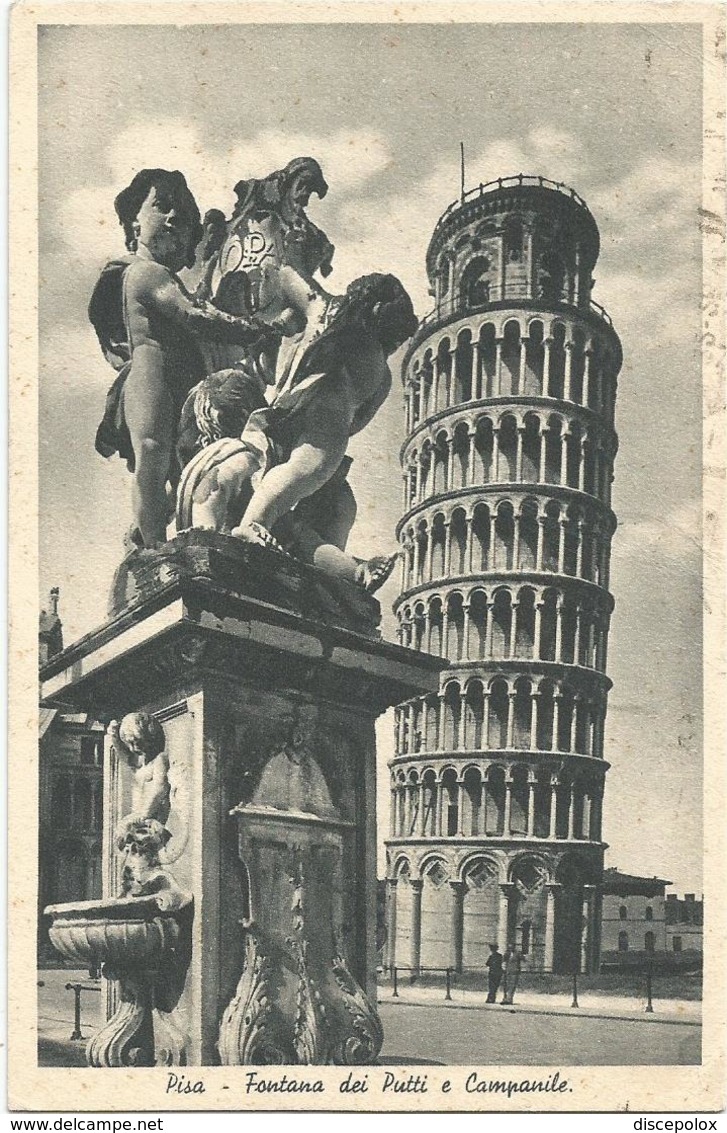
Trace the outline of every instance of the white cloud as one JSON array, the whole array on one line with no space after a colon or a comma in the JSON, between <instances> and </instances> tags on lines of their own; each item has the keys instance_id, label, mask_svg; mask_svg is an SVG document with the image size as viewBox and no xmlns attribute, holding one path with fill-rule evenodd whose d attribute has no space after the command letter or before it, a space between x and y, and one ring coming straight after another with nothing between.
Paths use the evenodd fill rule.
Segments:
<instances>
[{"instance_id":1,"label":"white cloud","mask_svg":"<svg viewBox=\"0 0 727 1133\"><path fill-rule=\"evenodd\" d=\"M330 134L300 133L266 130L247 141L225 148L211 147L195 124L172 117L135 123L120 133L111 144L107 153L109 175L106 181L77 190L61 205L59 231L74 257L84 261L102 261L118 250L121 239L113 209L114 197L139 169L145 167L179 168L183 171L203 211L211 207L219 207L229 211L234 203L233 187L241 178L263 176L297 156L310 155L319 160L333 192L339 197L357 189L387 168L392 158L386 143L373 129L343 130Z\"/></svg>"}]
</instances>

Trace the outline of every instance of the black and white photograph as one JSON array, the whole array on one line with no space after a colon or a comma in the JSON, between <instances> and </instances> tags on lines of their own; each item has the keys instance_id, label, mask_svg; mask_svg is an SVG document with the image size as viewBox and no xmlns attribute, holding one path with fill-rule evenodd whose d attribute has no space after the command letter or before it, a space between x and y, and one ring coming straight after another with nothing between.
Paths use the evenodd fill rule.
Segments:
<instances>
[{"instance_id":1,"label":"black and white photograph","mask_svg":"<svg viewBox=\"0 0 727 1133\"><path fill-rule=\"evenodd\" d=\"M20 4L11 24L11 374L10 1107L21 1110L717 1110L724 1102L724 644L724 393L724 9L719 5L253 5Z\"/></svg>"}]
</instances>

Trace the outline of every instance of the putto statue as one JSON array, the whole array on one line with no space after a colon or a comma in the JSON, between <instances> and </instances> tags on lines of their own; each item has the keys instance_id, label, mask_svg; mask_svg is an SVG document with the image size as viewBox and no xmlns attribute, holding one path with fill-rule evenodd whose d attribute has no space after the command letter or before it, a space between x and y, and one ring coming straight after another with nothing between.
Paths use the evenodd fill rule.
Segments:
<instances>
[{"instance_id":1,"label":"putto statue","mask_svg":"<svg viewBox=\"0 0 727 1133\"><path fill-rule=\"evenodd\" d=\"M181 172L144 168L116 198L114 207L124 231L128 255L107 264L94 290L88 311L106 358L119 373L108 394L106 410L96 438L96 448L104 457L118 451L134 474L133 501L135 528L131 539L147 548L165 540L168 508L166 490L168 481L174 488L179 476L174 460L177 421L185 396L206 373L198 345L200 338L218 338L261 348L277 336L253 318L236 318L204 303L194 302L175 273L194 264L196 247L202 235L199 210Z\"/></svg>"},{"instance_id":2,"label":"putto statue","mask_svg":"<svg viewBox=\"0 0 727 1133\"><path fill-rule=\"evenodd\" d=\"M126 761L132 773L133 780L130 819L142 821L155 819L164 824L168 819L170 807L170 787L168 779L169 762L165 752L166 743L164 730L154 716L147 712L139 711L126 714L119 723L112 721L108 728L111 741L118 755Z\"/></svg>"},{"instance_id":3,"label":"putto statue","mask_svg":"<svg viewBox=\"0 0 727 1133\"><path fill-rule=\"evenodd\" d=\"M204 225L181 173L143 170L115 202L131 255L107 265L92 299L90 313L106 356L121 371L111 391L96 447L105 455L118 450L135 473L134 503L138 542L147 548L165 539L168 510L165 485L176 491L177 530L200 526L291 554L337 577L375 591L391 573L397 555L361 562L345 550L356 513L348 479L347 440L370 422L392 389L388 358L415 330L417 323L409 297L395 276L374 273L352 282L342 297L327 293L314 276L330 273L334 247L304 212L313 192L322 198L329 190L317 161L304 156L264 178L241 181L236 185L237 204L229 223L217 209L205 214ZM198 242L201 278L193 299L174 274L192 261ZM180 328L188 341L180 349Z\"/></svg>"}]
</instances>

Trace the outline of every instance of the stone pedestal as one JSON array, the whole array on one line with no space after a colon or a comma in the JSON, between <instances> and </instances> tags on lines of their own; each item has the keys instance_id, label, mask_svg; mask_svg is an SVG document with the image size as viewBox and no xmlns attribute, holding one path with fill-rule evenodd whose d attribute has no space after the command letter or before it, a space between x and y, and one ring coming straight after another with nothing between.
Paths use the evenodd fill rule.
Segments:
<instances>
[{"instance_id":1,"label":"stone pedestal","mask_svg":"<svg viewBox=\"0 0 727 1133\"><path fill-rule=\"evenodd\" d=\"M42 671L44 703L75 706L110 722L138 709L151 712L165 729L170 813L165 824L172 836L160 855L162 867L193 900L190 961L178 1001L153 1010L165 1060L195 1065L226 1063L344 1063L374 1060L382 1043L375 998L376 843L375 720L389 705L438 688L439 661L382 641L377 632L378 603L352 588L263 548L247 547L223 536L194 532L179 536L159 551L133 555L117 573L112 596L113 619L59 655ZM110 741L105 764L105 898L118 896L122 879L113 831L132 809L132 771Z\"/></svg>"}]
</instances>

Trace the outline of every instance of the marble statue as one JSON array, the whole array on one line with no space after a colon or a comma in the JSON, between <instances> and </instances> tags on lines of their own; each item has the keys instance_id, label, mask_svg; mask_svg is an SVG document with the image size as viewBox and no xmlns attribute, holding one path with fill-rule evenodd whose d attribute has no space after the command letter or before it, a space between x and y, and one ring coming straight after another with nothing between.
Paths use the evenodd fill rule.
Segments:
<instances>
[{"instance_id":1,"label":"marble statue","mask_svg":"<svg viewBox=\"0 0 727 1133\"><path fill-rule=\"evenodd\" d=\"M357 507L348 480L348 438L366 427L384 402L393 384L387 359L417 328L411 302L400 282L392 275L372 274L353 281L342 297L327 293L315 276L329 274L334 250L326 235L309 220L305 210L313 193L323 198L329 189L316 160L301 156L265 178L240 181L235 187L237 203L229 223L219 210L208 210L203 220L181 172L143 169L114 201L130 254L105 267L88 310L106 358L118 369L95 445L104 456L119 451L134 473L132 546L150 549L165 541L168 518L176 503L177 530L207 528L295 556L339 579L376 591L389 576L399 554L360 561L346 550ZM185 289L176 272L195 263L201 276L193 296Z\"/></svg>"},{"instance_id":2,"label":"marble statue","mask_svg":"<svg viewBox=\"0 0 727 1133\"><path fill-rule=\"evenodd\" d=\"M124 230L128 255L107 263L94 290L88 313L105 356L119 373L107 397L106 411L96 437L96 448L104 457L119 452L133 473L133 542L148 548L165 540L168 511L167 482L174 488L178 477L174 454L178 416L189 389L205 376L198 341L205 338L229 340L256 350L277 339L276 333L254 318L233 316L191 297L177 276L180 269L194 265L196 247L203 232L197 205L181 172L144 168L115 199L115 210Z\"/></svg>"},{"instance_id":3,"label":"marble statue","mask_svg":"<svg viewBox=\"0 0 727 1133\"><path fill-rule=\"evenodd\" d=\"M112 721L109 727L110 738L118 754L125 759L132 773L132 789L131 810L125 821L157 821L163 825L168 819L170 807L170 786L168 778L169 764L165 751L165 734L161 725L149 712L134 712L126 715L119 723Z\"/></svg>"},{"instance_id":4,"label":"marble statue","mask_svg":"<svg viewBox=\"0 0 727 1133\"><path fill-rule=\"evenodd\" d=\"M116 848L122 855L122 887L119 896L123 898L153 896L159 909L169 913L183 908L191 903L191 897L181 889L172 874L162 866L159 855L171 837L170 832L158 820L129 817L120 825L116 838Z\"/></svg>"}]
</instances>

